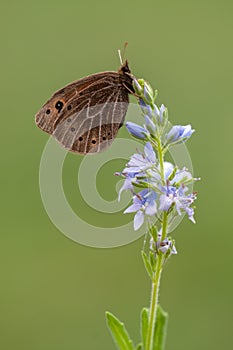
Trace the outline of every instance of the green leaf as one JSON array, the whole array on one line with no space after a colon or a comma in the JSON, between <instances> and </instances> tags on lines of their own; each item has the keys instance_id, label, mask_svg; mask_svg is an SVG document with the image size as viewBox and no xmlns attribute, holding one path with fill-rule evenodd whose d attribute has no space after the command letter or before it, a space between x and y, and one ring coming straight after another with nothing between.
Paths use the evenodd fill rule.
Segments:
<instances>
[{"instance_id":1,"label":"green leaf","mask_svg":"<svg viewBox=\"0 0 233 350\"><path fill-rule=\"evenodd\" d=\"M134 182L132 182L133 186L139 188L148 188L149 187L147 183L145 181L144 183L142 182L138 183Z\"/></svg>"},{"instance_id":2,"label":"green leaf","mask_svg":"<svg viewBox=\"0 0 233 350\"><path fill-rule=\"evenodd\" d=\"M156 268L156 260L154 252L150 251L149 254L149 259L151 267L153 272L155 272Z\"/></svg>"},{"instance_id":3,"label":"green leaf","mask_svg":"<svg viewBox=\"0 0 233 350\"><path fill-rule=\"evenodd\" d=\"M147 335L148 327L149 310L148 308L143 308L141 314L141 337L144 349L146 348Z\"/></svg>"},{"instance_id":4,"label":"green leaf","mask_svg":"<svg viewBox=\"0 0 233 350\"><path fill-rule=\"evenodd\" d=\"M143 350L143 346L142 343L139 343L136 348L136 350Z\"/></svg>"},{"instance_id":5,"label":"green leaf","mask_svg":"<svg viewBox=\"0 0 233 350\"><path fill-rule=\"evenodd\" d=\"M168 180L170 180L171 181L175 176L178 168L179 167L175 166L171 174L169 175ZM183 178L182 181L183 183Z\"/></svg>"},{"instance_id":6,"label":"green leaf","mask_svg":"<svg viewBox=\"0 0 233 350\"><path fill-rule=\"evenodd\" d=\"M148 274L152 281L153 277L153 271L149 260L148 257L144 251L141 252L141 253L144 264L145 267Z\"/></svg>"},{"instance_id":7,"label":"green leaf","mask_svg":"<svg viewBox=\"0 0 233 350\"><path fill-rule=\"evenodd\" d=\"M113 338L116 345L119 350L134 350L134 346L132 341L129 336L125 328L123 323L118 320L114 315L108 312L106 312L107 323Z\"/></svg>"},{"instance_id":8,"label":"green leaf","mask_svg":"<svg viewBox=\"0 0 233 350\"><path fill-rule=\"evenodd\" d=\"M148 188L146 189L150 188L154 190L155 190L155 187L151 184L147 183L149 182L143 181L139 181L141 182L132 182L133 186L139 188Z\"/></svg>"},{"instance_id":9,"label":"green leaf","mask_svg":"<svg viewBox=\"0 0 233 350\"><path fill-rule=\"evenodd\" d=\"M156 241L157 243L158 237L157 227L155 225L151 225L149 229L151 235L155 243Z\"/></svg>"},{"instance_id":10,"label":"green leaf","mask_svg":"<svg viewBox=\"0 0 233 350\"><path fill-rule=\"evenodd\" d=\"M154 101L155 101L158 95L158 90L155 90L154 93Z\"/></svg>"},{"instance_id":11,"label":"green leaf","mask_svg":"<svg viewBox=\"0 0 233 350\"><path fill-rule=\"evenodd\" d=\"M167 327L168 315L160 306L158 306L157 311L156 322L155 326L154 335L153 350L164 350L166 334Z\"/></svg>"}]
</instances>

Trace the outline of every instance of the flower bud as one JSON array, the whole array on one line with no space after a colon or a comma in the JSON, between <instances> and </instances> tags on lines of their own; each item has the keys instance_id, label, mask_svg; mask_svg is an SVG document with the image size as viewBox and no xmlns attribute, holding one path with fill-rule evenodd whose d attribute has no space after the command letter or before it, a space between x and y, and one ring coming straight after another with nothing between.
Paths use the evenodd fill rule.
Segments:
<instances>
[{"instance_id":1,"label":"flower bud","mask_svg":"<svg viewBox=\"0 0 233 350\"><path fill-rule=\"evenodd\" d=\"M147 130L144 128L136 124L131 122L127 122L126 125L126 127L130 134L131 134L135 137L142 139L146 139L149 134Z\"/></svg>"},{"instance_id":2,"label":"flower bud","mask_svg":"<svg viewBox=\"0 0 233 350\"><path fill-rule=\"evenodd\" d=\"M154 111L156 120L158 124L164 126L166 124L168 117L168 115L167 108L162 104L160 108L158 108L154 103Z\"/></svg>"},{"instance_id":3,"label":"flower bud","mask_svg":"<svg viewBox=\"0 0 233 350\"><path fill-rule=\"evenodd\" d=\"M188 141L186 140L191 137L192 134L195 130L191 128L191 125L182 126L180 125L174 125L168 133L166 137L167 142L170 143L176 143Z\"/></svg>"},{"instance_id":4,"label":"flower bud","mask_svg":"<svg viewBox=\"0 0 233 350\"><path fill-rule=\"evenodd\" d=\"M141 95L141 94L143 90L143 88L140 84L137 79L134 79L133 82L133 87L136 93L136 94Z\"/></svg>"},{"instance_id":5,"label":"flower bud","mask_svg":"<svg viewBox=\"0 0 233 350\"><path fill-rule=\"evenodd\" d=\"M155 133L156 129L156 127L154 123L148 115L146 115L144 116L145 120L146 126L149 132L153 135Z\"/></svg>"},{"instance_id":6,"label":"flower bud","mask_svg":"<svg viewBox=\"0 0 233 350\"><path fill-rule=\"evenodd\" d=\"M153 91L151 87L148 83L145 82L144 85L144 89L143 91L144 97L147 103L153 103L154 101L154 95Z\"/></svg>"}]
</instances>

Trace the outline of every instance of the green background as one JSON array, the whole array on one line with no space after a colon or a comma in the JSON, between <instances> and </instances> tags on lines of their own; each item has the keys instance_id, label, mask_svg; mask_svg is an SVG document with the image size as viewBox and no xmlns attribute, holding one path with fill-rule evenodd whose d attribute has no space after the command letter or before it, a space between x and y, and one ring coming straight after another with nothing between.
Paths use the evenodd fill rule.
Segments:
<instances>
[{"instance_id":1,"label":"green background","mask_svg":"<svg viewBox=\"0 0 233 350\"><path fill-rule=\"evenodd\" d=\"M107 70L115 70L120 66L116 50L128 41L127 57L135 76L147 78L153 86L159 89L158 102L168 106L172 123L191 124L197 130L188 144L196 176L202 176L202 181L195 186L199 194L196 213L196 225L185 219L175 233L179 254L170 260L163 275L160 297L161 303L170 314L166 350L229 349L232 343L232 296L233 292L232 271L232 124L233 48L232 44L233 26L232 18L233 4L231 0L213 1L148 1L143 3L138 1L22 1L3 2L1 8L1 139L1 231L0 254L1 283L0 292L0 347L5 350L65 350L115 349L105 324L104 310L111 311L124 321L133 339L138 340L140 308L149 302L150 285L140 257L142 239L129 245L113 249L94 249L74 243L59 232L51 222L42 205L38 183L38 177L40 158L48 137L34 126L34 115L52 92L69 82L91 73ZM111 222L111 218L94 214L78 202L78 193L72 190L76 186L77 166L81 157L69 154L64 169L64 186L68 197L77 213L98 224ZM105 197L116 195L111 189L117 180L112 175L113 171L122 169L120 163L102 170L99 185Z\"/></svg>"}]
</instances>

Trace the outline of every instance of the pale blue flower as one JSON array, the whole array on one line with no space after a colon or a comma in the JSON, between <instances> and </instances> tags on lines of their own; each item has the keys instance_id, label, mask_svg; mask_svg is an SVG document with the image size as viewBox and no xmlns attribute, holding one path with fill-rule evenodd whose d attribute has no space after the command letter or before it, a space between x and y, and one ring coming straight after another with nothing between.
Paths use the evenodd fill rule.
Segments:
<instances>
[{"instance_id":1,"label":"pale blue flower","mask_svg":"<svg viewBox=\"0 0 233 350\"><path fill-rule=\"evenodd\" d=\"M183 183L183 184L190 181L191 180L200 180L198 179L193 179L193 177L191 173L186 170L188 169L184 168L181 170L177 170L177 171L174 177L171 181L171 184L178 184Z\"/></svg>"},{"instance_id":2,"label":"pale blue flower","mask_svg":"<svg viewBox=\"0 0 233 350\"><path fill-rule=\"evenodd\" d=\"M172 241L173 240L171 240L167 238L165 238L160 244L159 250L164 254L170 249L170 254L177 254L177 251L175 246Z\"/></svg>"},{"instance_id":3,"label":"pale blue flower","mask_svg":"<svg viewBox=\"0 0 233 350\"><path fill-rule=\"evenodd\" d=\"M162 234L162 230L160 229L157 234L157 239L156 243L151 237L150 244L150 248L155 254L157 250L161 251L164 255L170 248L170 254L177 254L177 251L175 246L172 240L168 238L166 238L162 241L161 242Z\"/></svg>"},{"instance_id":4,"label":"pale blue flower","mask_svg":"<svg viewBox=\"0 0 233 350\"><path fill-rule=\"evenodd\" d=\"M125 176L125 180L123 185L119 191L118 196L118 201L120 201L121 195L124 190L129 190L133 191L134 188L132 182L136 182L137 180L136 175L138 174L136 173L127 173Z\"/></svg>"},{"instance_id":5,"label":"pale blue flower","mask_svg":"<svg viewBox=\"0 0 233 350\"><path fill-rule=\"evenodd\" d=\"M148 189L144 189L138 193L133 196L133 204L124 211L124 213L129 213L136 212L134 219L134 230L138 230L142 225L144 221L145 215L152 216L156 214L157 210L157 206L156 201L157 195L155 192Z\"/></svg>"},{"instance_id":6,"label":"pale blue flower","mask_svg":"<svg viewBox=\"0 0 233 350\"><path fill-rule=\"evenodd\" d=\"M127 167L135 168L139 171L142 170L144 170L151 167L151 166L155 164L156 160L156 156L152 146L150 142L147 142L144 147L144 154L142 153L137 153L132 156L131 156L130 160L127 164ZM126 169L122 172L127 171L127 168Z\"/></svg>"},{"instance_id":7,"label":"pale blue flower","mask_svg":"<svg viewBox=\"0 0 233 350\"><path fill-rule=\"evenodd\" d=\"M144 153L135 153L132 157L131 155L130 160L127 164L126 168L120 173L116 173L116 175L121 175L125 177L125 181L119 192L118 196L118 200L120 200L120 198L122 191L127 190L133 190L133 184L131 183L137 183L138 180L137 177L140 176L140 178L146 177L145 170L149 169L155 165L156 161L156 156L152 146L150 142L147 142L144 147Z\"/></svg>"},{"instance_id":8,"label":"pale blue flower","mask_svg":"<svg viewBox=\"0 0 233 350\"><path fill-rule=\"evenodd\" d=\"M196 198L196 193L192 193L187 195L186 194L188 187L183 185L183 184L179 187L178 188L174 186L170 185L169 181L167 185L160 188L163 193L165 193L160 196L160 203L159 210L168 211L174 203L174 205L176 210L179 216L180 215L182 214L182 210L186 212L190 220L194 223L195 223L194 216L193 218L194 213L194 209L190 207L193 203Z\"/></svg>"},{"instance_id":9,"label":"pale blue flower","mask_svg":"<svg viewBox=\"0 0 233 350\"><path fill-rule=\"evenodd\" d=\"M191 136L195 130L191 128L191 125L182 126L180 125L176 125L174 126L173 126L166 136L166 140L168 143L172 143L176 142L176 143L180 142L184 142L188 140L187 139L191 137Z\"/></svg>"},{"instance_id":10,"label":"pale blue flower","mask_svg":"<svg viewBox=\"0 0 233 350\"><path fill-rule=\"evenodd\" d=\"M150 177L150 181L152 184L155 183L155 185L162 185L161 174L160 166L158 164L158 167L155 171L155 166L153 169L149 169L148 172L147 172ZM169 162L164 162L164 177L166 181L174 170L174 165Z\"/></svg>"},{"instance_id":11,"label":"pale blue flower","mask_svg":"<svg viewBox=\"0 0 233 350\"><path fill-rule=\"evenodd\" d=\"M174 203L177 212L180 216L182 213L182 209L186 212L190 220L195 223L194 216L194 209L190 207L193 203L196 198L196 193L186 194L188 190L186 184L199 179L193 179L192 174L185 169L181 170L177 170L172 179L170 181L169 178L174 170L174 165L169 162L164 162L164 177L166 182L166 186L162 185L161 176L159 172L159 167L157 172L154 170L149 171L150 177L149 181L156 187L158 187L158 194L160 194L159 201L160 202L159 209L163 211L168 211Z\"/></svg>"},{"instance_id":12,"label":"pale blue flower","mask_svg":"<svg viewBox=\"0 0 233 350\"><path fill-rule=\"evenodd\" d=\"M157 138L161 138L165 148L170 144L185 142L191 136L194 131L190 125L183 126L181 125L174 125L168 133L165 127L167 120L167 108L162 104L159 108L154 102L154 94L151 88L146 84L142 85L135 83L135 86L142 97L139 101L145 120L144 127L131 122L126 123L127 130L134 136L141 139L145 142L150 139L152 141L146 143L144 149L144 153L135 153L131 158L121 174L125 177L125 181L119 193L119 200L122 191L129 190L134 193L133 204L124 213L136 212L134 219L134 226L135 230L139 228L144 221L145 215L149 215L150 209L153 214L157 213L157 203L158 201L159 211L168 211L174 207L179 216L182 212L186 212L190 220L194 222L194 210L191 206L196 198L196 194L187 194L188 189L187 185L198 179L193 179L192 174L185 169L179 170L169 162L163 162L163 175L161 172L161 167L157 158L154 150L157 146ZM135 195L135 187L139 187L138 186L146 189ZM153 192L154 197L152 202L149 200ZM164 247L168 246L164 242Z\"/></svg>"}]
</instances>

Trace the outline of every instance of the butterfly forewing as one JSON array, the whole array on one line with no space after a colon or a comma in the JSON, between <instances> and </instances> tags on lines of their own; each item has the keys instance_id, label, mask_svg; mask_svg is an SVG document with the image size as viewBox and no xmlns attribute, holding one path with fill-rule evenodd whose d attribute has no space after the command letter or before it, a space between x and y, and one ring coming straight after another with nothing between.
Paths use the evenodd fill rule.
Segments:
<instances>
[{"instance_id":1,"label":"butterfly forewing","mask_svg":"<svg viewBox=\"0 0 233 350\"><path fill-rule=\"evenodd\" d=\"M50 100L43 106L36 116L36 124L43 130L48 133L53 135L64 147L71 151L83 154L99 152L110 146L123 122L127 111L129 100L129 93L133 92L132 79L127 63L121 66L118 72L105 72L92 75L81 79L68 85L54 93ZM124 68L128 69L125 74Z\"/></svg>"}]
</instances>

